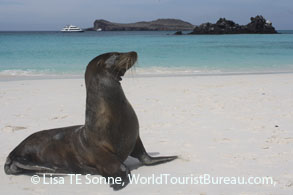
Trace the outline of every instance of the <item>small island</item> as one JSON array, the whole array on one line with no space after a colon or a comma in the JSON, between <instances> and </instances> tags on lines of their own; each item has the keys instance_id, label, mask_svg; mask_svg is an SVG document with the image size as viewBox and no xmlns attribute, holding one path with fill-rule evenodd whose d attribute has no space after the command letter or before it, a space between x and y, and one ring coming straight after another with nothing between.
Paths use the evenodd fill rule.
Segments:
<instances>
[{"instance_id":1,"label":"small island","mask_svg":"<svg viewBox=\"0 0 293 195\"><path fill-rule=\"evenodd\" d=\"M209 23L204 23L200 25L195 27L191 33L189 33L190 35L207 34L276 34L277 32L270 21L266 20L263 16L250 17L251 22L246 25L240 25L236 23L231 20L228 20L224 18L220 18L215 24ZM181 34L177 32L176 32L175 34Z\"/></svg>"},{"instance_id":2,"label":"small island","mask_svg":"<svg viewBox=\"0 0 293 195\"><path fill-rule=\"evenodd\" d=\"M119 23L115 23L105 20L95 20L93 28L87 29L90 30L94 30L96 31L100 29L100 30L105 31L189 31L193 29L194 29L194 25L191 24L187 22L177 19L157 19L157 20L146 22L145 21L133 23L124 23L126 24Z\"/></svg>"}]
</instances>

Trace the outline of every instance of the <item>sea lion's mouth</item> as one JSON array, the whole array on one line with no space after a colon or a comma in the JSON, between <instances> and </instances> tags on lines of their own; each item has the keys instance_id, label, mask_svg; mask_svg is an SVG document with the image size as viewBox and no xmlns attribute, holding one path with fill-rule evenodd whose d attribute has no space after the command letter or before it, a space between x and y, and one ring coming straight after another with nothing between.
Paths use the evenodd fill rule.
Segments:
<instances>
[{"instance_id":1,"label":"sea lion's mouth","mask_svg":"<svg viewBox=\"0 0 293 195\"><path fill-rule=\"evenodd\" d=\"M127 70L123 70L117 71L118 70L113 70L111 74L114 79L118 81L121 81L123 76L124 76L124 75L126 71Z\"/></svg>"},{"instance_id":2,"label":"sea lion's mouth","mask_svg":"<svg viewBox=\"0 0 293 195\"><path fill-rule=\"evenodd\" d=\"M127 70L122 70L118 72L117 77L118 75L118 80L121 81L123 76L124 76L124 75L126 71Z\"/></svg>"}]
</instances>

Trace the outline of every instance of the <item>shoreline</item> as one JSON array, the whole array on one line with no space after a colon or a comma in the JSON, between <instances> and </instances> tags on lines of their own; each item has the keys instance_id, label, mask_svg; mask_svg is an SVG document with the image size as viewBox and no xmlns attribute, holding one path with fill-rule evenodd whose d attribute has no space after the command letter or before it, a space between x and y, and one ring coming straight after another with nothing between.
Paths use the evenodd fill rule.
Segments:
<instances>
[{"instance_id":1,"label":"shoreline","mask_svg":"<svg viewBox=\"0 0 293 195\"><path fill-rule=\"evenodd\" d=\"M143 72L138 73L129 71L131 72L126 74L123 78L141 78L172 77L199 77L220 76L235 76L256 75L270 75L289 74L293 74L293 71L274 71L254 72L224 72L218 73L220 72L211 73L213 72L201 73L194 73L190 72L180 73L176 72L172 73L141 73ZM85 75L81 74L73 74L75 75L68 74L64 74L60 75L56 74L48 74L46 75L27 75L29 76L23 75L0 75L0 82L18 81L31 80L46 80L65 79L83 79Z\"/></svg>"}]
</instances>

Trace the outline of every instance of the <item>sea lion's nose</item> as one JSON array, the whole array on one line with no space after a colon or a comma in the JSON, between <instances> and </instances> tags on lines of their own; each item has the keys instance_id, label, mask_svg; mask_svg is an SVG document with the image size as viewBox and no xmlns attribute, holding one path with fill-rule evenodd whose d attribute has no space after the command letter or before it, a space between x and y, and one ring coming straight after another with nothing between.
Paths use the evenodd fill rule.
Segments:
<instances>
[{"instance_id":1,"label":"sea lion's nose","mask_svg":"<svg viewBox=\"0 0 293 195\"><path fill-rule=\"evenodd\" d=\"M137 58L137 53L135 51L132 51L128 53L133 57Z\"/></svg>"}]
</instances>

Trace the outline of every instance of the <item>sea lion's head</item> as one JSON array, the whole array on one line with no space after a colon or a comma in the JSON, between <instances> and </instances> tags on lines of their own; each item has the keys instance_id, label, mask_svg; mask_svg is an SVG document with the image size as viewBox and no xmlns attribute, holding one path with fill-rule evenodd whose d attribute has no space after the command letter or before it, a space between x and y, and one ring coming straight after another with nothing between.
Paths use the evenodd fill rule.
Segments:
<instances>
[{"instance_id":1,"label":"sea lion's head","mask_svg":"<svg viewBox=\"0 0 293 195\"><path fill-rule=\"evenodd\" d=\"M137 60L137 54L136 52L120 53L114 52L116 53L108 53L108 54L104 63L105 63L105 69L114 76L121 80L121 76L124 76L125 72L133 66Z\"/></svg>"},{"instance_id":2,"label":"sea lion's head","mask_svg":"<svg viewBox=\"0 0 293 195\"><path fill-rule=\"evenodd\" d=\"M122 53L116 52L106 53L98 56L91 61L88 65L86 70L85 77L86 83L93 77L95 77L100 74L105 74L110 76L114 79L118 81L122 80L121 76L124 76L125 72L133 66L137 60L137 53L133 51L132 52Z\"/></svg>"}]
</instances>

